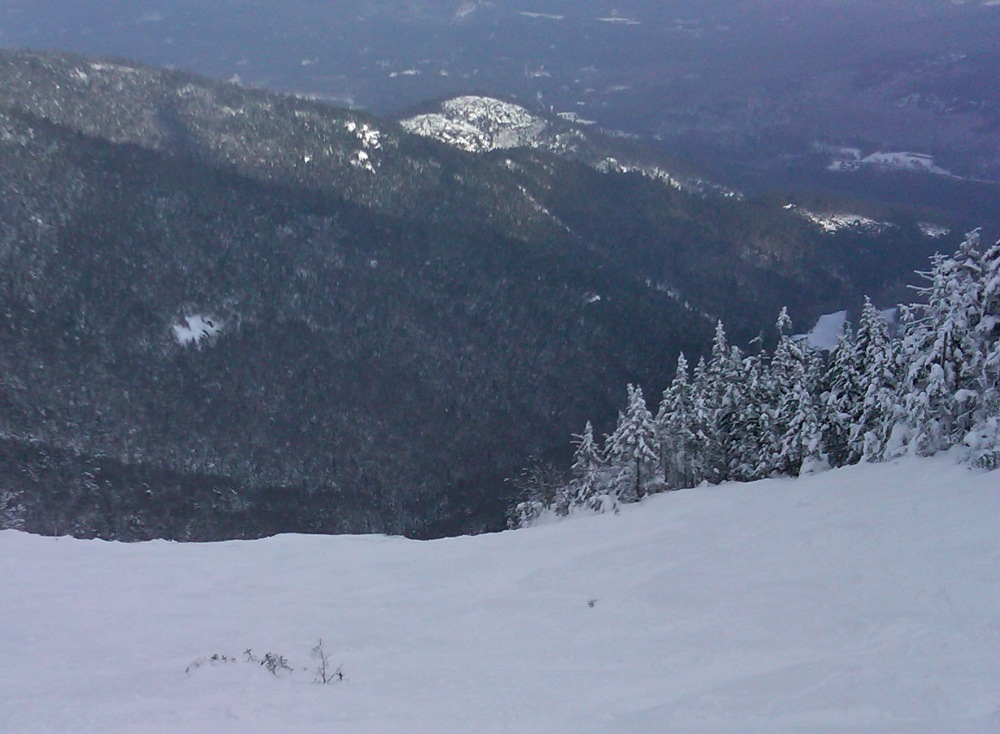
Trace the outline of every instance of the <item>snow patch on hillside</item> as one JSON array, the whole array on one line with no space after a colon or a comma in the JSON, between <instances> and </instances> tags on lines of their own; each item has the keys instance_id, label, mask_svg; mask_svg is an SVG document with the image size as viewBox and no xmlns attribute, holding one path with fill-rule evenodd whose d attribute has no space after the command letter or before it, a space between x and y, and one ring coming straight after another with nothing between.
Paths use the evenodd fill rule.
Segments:
<instances>
[{"instance_id":1,"label":"snow patch on hillside","mask_svg":"<svg viewBox=\"0 0 1000 734\"><path fill-rule=\"evenodd\" d=\"M690 193L705 196L710 195L739 200L743 199L742 193L718 184L697 178L677 178L659 166L648 164L638 164L621 161L613 157L607 157L597 163L594 167L602 173L614 173L625 174L636 173L646 178L660 182L670 187Z\"/></svg>"},{"instance_id":2,"label":"snow patch on hillside","mask_svg":"<svg viewBox=\"0 0 1000 734\"><path fill-rule=\"evenodd\" d=\"M922 234L928 237L937 239L949 235L951 231L949 228L931 223L925 222L920 222L918 225Z\"/></svg>"},{"instance_id":3,"label":"snow patch on hillside","mask_svg":"<svg viewBox=\"0 0 1000 734\"><path fill-rule=\"evenodd\" d=\"M784 208L795 212L819 227L824 231L831 234L845 229L851 229L877 233L893 226L890 222L879 221L860 215L848 213L817 213L793 204L787 204Z\"/></svg>"},{"instance_id":4,"label":"snow patch on hillside","mask_svg":"<svg viewBox=\"0 0 1000 734\"><path fill-rule=\"evenodd\" d=\"M199 346L214 339L223 331L224 324L220 318L206 314L194 314L180 319L177 323L173 324L171 328L176 341L182 346Z\"/></svg>"},{"instance_id":5,"label":"snow patch on hillside","mask_svg":"<svg viewBox=\"0 0 1000 734\"><path fill-rule=\"evenodd\" d=\"M611 16L607 17L600 17L595 19L599 22L627 26L636 26L641 25L641 22L630 18L618 16Z\"/></svg>"},{"instance_id":6,"label":"snow patch on hillside","mask_svg":"<svg viewBox=\"0 0 1000 734\"><path fill-rule=\"evenodd\" d=\"M657 166L634 165L620 161L612 157L609 157L597 164L596 168L603 173L638 173L644 177L663 182L668 186L680 190L684 190L685 186L668 172Z\"/></svg>"},{"instance_id":7,"label":"snow patch on hillside","mask_svg":"<svg viewBox=\"0 0 1000 734\"><path fill-rule=\"evenodd\" d=\"M847 310L819 316L817 322L809 332L796 338L801 338L805 340L811 345L816 348L829 351L835 347L847 318Z\"/></svg>"},{"instance_id":8,"label":"snow patch on hillside","mask_svg":"<svg viewBox=\"0 0 1000 734\"><path fill-rule=\"evenodd\" d=\"M408 132L437 140L468 152L481 153L501 149L527 147L546 150L561 155L575 156L586 148L587 136L582 127L596 125L595 121L580 118L576 112L558 112L557 117L573 126L551 125L544 119L534 115L522 106L489 97L462 96L443 103L439 111L422 114L401 121L401 126ZM583 155L584 161L603 173L635 173L691 193L741 199L741 193L701 179L688 178L680 180L656 165L625 162L612 157L599 160Z\"/></svg>"},{"instance_id":9,"label":"snow patch on hillside","mask_svg":"<svg viewBox=\"0 0 1000 734\"><path fill-rule=\"evenodd\" d=\"M828 170L839 172L851 172L860 170L866 167L871 167L933 174L954 177L951 172L935 164L933 156L926 154L902 151L896 152L878 152L862 157L860 151L845 148L844 151L851 151L851 156L847 158L839 158L832 161L828 166Z\"/></svg>"},{"instance_id":10,"label":"snow patch on hillside","mask_svg":"<svg viewBox=\"0 0 1000 734\"><path fill-rule=\"evenodd\" d=\"M565 19L565 15L526 11L517 11L517 14L524 17L535 19L558 20L560 21Z\"/></svg>"},{"instance_id":11,"label":"snow patch on hillside","mask_svg":"<svg viewBox=\"0 0 1000 734\"><path fill-rule=\"evenodd\" d=\"M381 149L382 134L380 130L372 127L366 123L359 123L353 120L348 120L344 122L344 126L348 133L353 134L366 150Z\"/></svg>"}]
</instances>

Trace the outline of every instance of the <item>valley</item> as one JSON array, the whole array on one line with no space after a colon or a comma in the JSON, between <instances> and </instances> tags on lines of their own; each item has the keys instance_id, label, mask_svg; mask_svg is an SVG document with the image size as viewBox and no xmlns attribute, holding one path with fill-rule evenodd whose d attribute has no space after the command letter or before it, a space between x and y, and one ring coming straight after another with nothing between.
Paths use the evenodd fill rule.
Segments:
<instances>
[{"instance_id":1,"label":"valley","mask_svg":"<svg viewBox=\"0 0 1000 734\"><path fill-rule=\"evenodd\" d=\"M668 383L678 351L700 354L718 317L740 343L766 332L784 305L804 331L819 317L869 295L891 297L941 244L904 211L877 216L892 227L824 229L779 198L745 200L686 171L647 146L554 116L543 117L498 99L458 104L462 128L510 146L474 153L406 130L395 121L308 100L119 61L41 52L2 52L0 58L0 140L5 172L0 188L3 319L0 323L0 413L10 493L31 499L26 528L123 539L249 537L283 531L376 531L428 536L501 528L513 488L505 481L535 460L563 462L571 450L567 438L588 416L610 425L624 384L637 381L655 394ZM821 201L801 201L804 211L823 213Z\"/></svg>"}]
</instances>

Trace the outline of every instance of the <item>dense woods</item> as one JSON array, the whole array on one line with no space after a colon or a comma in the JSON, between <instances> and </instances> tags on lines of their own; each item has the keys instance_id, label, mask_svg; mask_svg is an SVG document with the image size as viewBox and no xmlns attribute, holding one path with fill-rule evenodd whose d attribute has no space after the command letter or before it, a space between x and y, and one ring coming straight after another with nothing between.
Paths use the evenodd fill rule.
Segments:
<instances>
[{"instance_id":1,"label":"dense woods","mask_svg":"<svg viewBox=\"0 0 1000 734\"><path fill-rule=\"evenodd\" d=\"M866 298L856 330L847 322L829 355L791 336L791 320L783 309L777 321L778 343L771 354L755 345L749 352L728 344L722 321L717 326L709 357L701 359L691 372L683 353L678 359L675 376L653 415L639 387L628 385L626 405L612 431L599 446L590 422L575 440L575 455L568 482L534 470L521 479L522 500L509 513L512 526L526 525L548 509L562 516L579 509L605 511L656 492L724 481L750 481L776 475L795 476L825 468L893 459L908 453L926 456L961 445L964 458L975 468L991 470L1000 467L1000 242L982 253L978 232L971 232L952 256L936 255L915 290L921 301L901 308L894 324Z\"/></svg>"}]
</instances>

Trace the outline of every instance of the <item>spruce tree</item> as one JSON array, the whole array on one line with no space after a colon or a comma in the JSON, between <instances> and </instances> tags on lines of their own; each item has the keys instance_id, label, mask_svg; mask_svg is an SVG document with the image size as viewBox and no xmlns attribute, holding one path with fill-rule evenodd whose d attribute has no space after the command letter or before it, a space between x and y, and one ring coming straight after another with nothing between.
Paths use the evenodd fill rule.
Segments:
<instances>
[{"instance_id":1,"label":"spruce tree","mask_svg":"<svg viewBox=\"0 0 1000 734\"><path fill-rule=\"evenodd\" d=\"M694 404L693 390L688 378L688 364L682 352L678 358L675 376L671 384L664 392L656 418L656 425L659 436L661 469L666 487L673 489L691 487L701 481L698 459L698 429Z\"/></svg>"},{"instance_id":2,"label":"spruce tree","mask_svg":"<svg viewBox=\"0 0 1000 734\"><path fill-rule=\"evenodd\" d=\"M713 422L714 416L709 404L709 396L710 390L707 363L703 356L694 367L691 380L691 427L695 437L693 451L690 457L691 481L695 486L710 478L712 472L709 466L711 452L709 448L712 442Z\"/></svg>"},{"instance_id":3,"label":"spruce tree","mask_svg":"<svg viewBox=\"0 0 1000 734\"><path fill-rule=\"evenodd\" d=\"M836 344L830 354L829 364L824 380L824 390L821 395L823 422L823 444L831 465L842 466L857 463L862 457L855 437L860 427L864 396L860 372L861 362L851 324L845 321Z\"/></svg>"},{"instance_id":4,"label":"spruce tree","mask_svg":"<svg viewBox=\"0 0 1000 734\"><path fill-rule=\"evenodd\" d=\"M769 370L773 388L778 396L778 402L775 414L774 433L777 454L772 459L777 472L797 477L804 467L820 460L822 446L819 412L811 383L813 361L806 344L790 337L791 321L783 307L776 324L779 334L779 340Z\"/></svg>"},{"instance_id":5,"label":"spruce tree","mask_svg":"<svg viewBox=\"0 0 1000 734\"><path fill-rule=\"evenodd\" d=\"M982 285L981 289L982 313L977 329L977 334L981 341L985 355L984 366L989 378L987 385L994 388L1000 387L1000 242L996 242L982 257Z\"/></svg>"},{"instance_id":6,"label":"spruce tree","mask_svg":"<svg viewBox=\"0 0 1000 734\"><path fill-rule=\"evenodd\" d=\"M594 438L592 424L588 421L582 434L574 435L575 452L573 464L571 468L573 497L573 502L575 506L596 510L600 508L600 498L605 492L601 482L604 463L604 457Z\"/></svg>"},{"instance_id":7,"label":"spruce tree","mask_svg":"<svg viewBox=\"0 0 1000 734\"><path fill-rule=\"evenodd\" d=\"M981 399L973 428L964 440L970 451L970 461L977 467L991 469L1000 468L1000 241L983 254L980 296L981 300L981 316L976 329L976 334L982 356L982 368L980 378Z\"/></svg>"},{"instance_id":8,"label":"spruce tree","mask_svg":"<svg viewBox=\"0 0 1000 734\"><path fill-rule=\"evenodd\" d=\"M716 326L710 358L702 376L702 383L699 387L701 400L704 466L705 477L714 484L728 479L734 438L733 431L737 421L742 356L738 348L729 347L723 323L719 321Z\"/></svg>"},{"instance_id":9,"label":"spruce tree","mask_svg":"<svg viewBox=\"0 0 1000 734\"><path fill-rule=\"evenodd\" d=\"M766 477L772 473L773 468L767 458L772 452L772 427L774 402L768 379L764 351L744 357L741 366L741 373L736 386L731 393L731 398L734 402L734 431L730 444L729 477L738 481L750 481Z\"/></svg>"},{"instance_id":10,"label":"spruce tree","mask_svg":"<svg viewBox=\"0 0 1000 734\"><path fill-rule=\"evenodd\" d=\"M884 314L866 296L859 323L856 344L860 374L860 386L862 395L860 416L851 436L851 452L869 461L880 461L886 458L887 448L894 429L903 418L899 376L900 368L896 347L889 333L889 326Z\"/></svg>"},{"instance_id":11,"label":"spruce tree","mask_svg":"<svg viewBox=\"0 0 1000 734\"><path fill-rule=\"evenodd\" d=\"M628 403L611 438L609 454L611 466L615 472L618 498L625 503L641 500L649 491L656 477L660 456L654 419L647 407L641 390L638 386L628 385Z\"/></svg>"},{"instance_id":12,"label":"spruce tree","mask_svg":"<svg viewBox=\"0 0 1000 734\"><path fill-rule=\"evenodd\" d=\"M911 432L911 445L918 454L929 455L960 442L972 428L983 397L980 391L980 380L985 360L976 334L982 314L982 257L978 250L978 233L972 231L952 258L938 254L933 258L931 271L919 274L930 284L915 290L927 299L926 304L914 304L905 310L903 350L908 367L905 406Z\"/></svg>"}]
</instances>

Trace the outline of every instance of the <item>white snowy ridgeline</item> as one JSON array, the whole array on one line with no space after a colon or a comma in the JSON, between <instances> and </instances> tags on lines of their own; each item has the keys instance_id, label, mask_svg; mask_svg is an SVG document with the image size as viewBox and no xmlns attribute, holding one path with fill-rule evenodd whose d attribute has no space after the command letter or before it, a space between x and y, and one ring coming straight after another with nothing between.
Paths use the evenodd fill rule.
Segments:
<instances>
[{"instance_id":1,"label":"white snowy ridgeline","mask_svg":"<svg viewBox=\"0 0 1000 734\"><path fill-rule=\"evenodd\" d=\"M441 112L420 115L401 121L402 127L409 132L441 141L469 152L481 152L534 145L546 127L545 121L533 115L526 109L518 105L487 97L463 96L442 103Z\"/></svg>"},{"instance_id":2,"label":"white snowy ridgeline","mask_svg":"<svg viewBox=\"0 0 1000 734\"><path fill-rule=\"evenodd\" d=\"M951 177L956 177L951 172L935 164L933 157L927 154L901 151L897 152L875 152L863 158L859 149L843 148L837 151L841 154L827 166L828 170L839 172L854 172L866 167L884 168L926 173Z\"/></svg>"},{"instance_id":3,"label":"white snowy ridgeline","mask_svg":"<svg viewBox=\"0 0 1000 734\"><path fill-rule=\"evenodd\" d=\"M831 234L844 229L850 229L867 231L877 233L893 226L891 222L882 222L860 215L848 213L816 213L793 204L788 204L783 208L793 211L816 225L826 232ZM932 234L925 232L929 236L941 236ZM941 234L947 234L946 230Z\"/></svg>"},{"instance_id":4,"label":"white snowy ridgeline","mask_svg":"<svg viewBox=\"0 0 1000 734\"><path fill-rule=\"evenodd\" d=\"M663 494L611 514L494 535L426 542L380 537L283 536L265 540L204 544L147 543L131 545L0 532L0 621L0 731L16 734L243 734L247 732L461 734L651 734L996 734L1000 729L1000 491L996 476L969 471L947 455L883 465L860 465L797 480L777 479ZM319 638L345 680L313 685L318 661L309 654ZM292 671L273 676L258 664L243 662L247 647L260 659L268 652L285 656ZM213 653L233 657L236 662L211 661Z\"/></svg>"}]
</instances>

